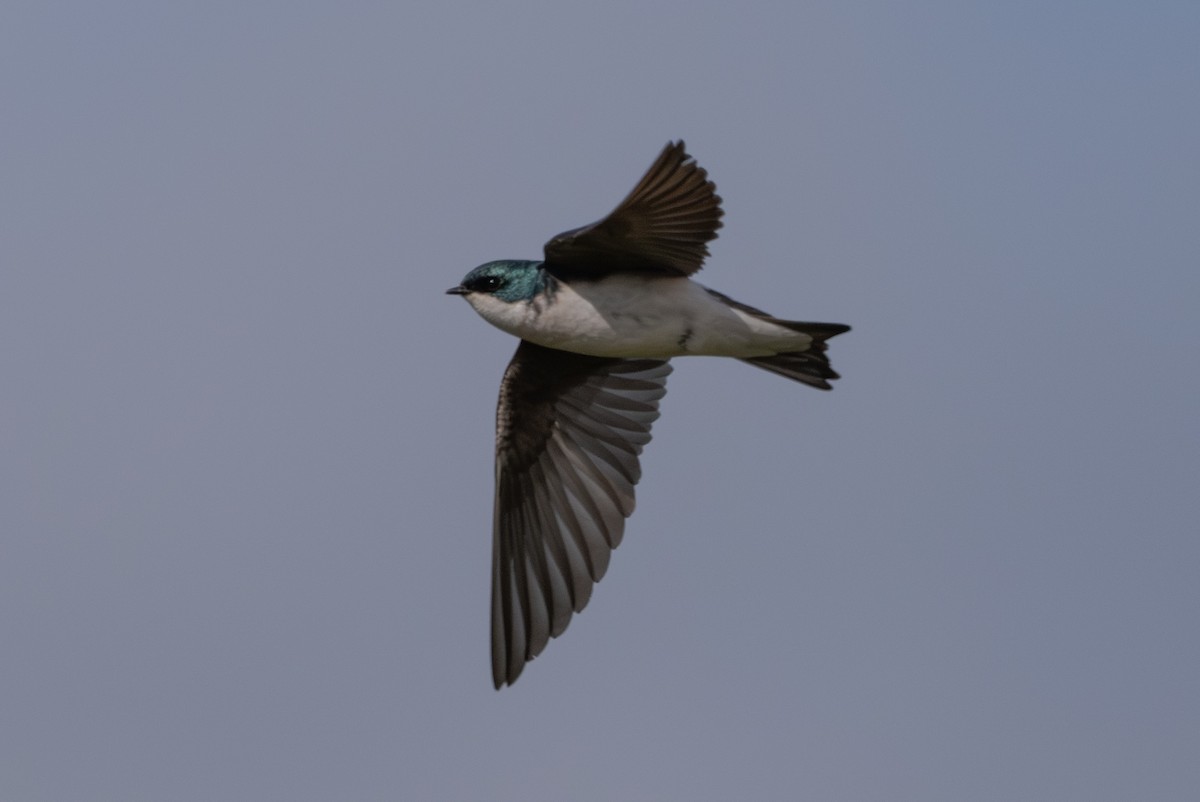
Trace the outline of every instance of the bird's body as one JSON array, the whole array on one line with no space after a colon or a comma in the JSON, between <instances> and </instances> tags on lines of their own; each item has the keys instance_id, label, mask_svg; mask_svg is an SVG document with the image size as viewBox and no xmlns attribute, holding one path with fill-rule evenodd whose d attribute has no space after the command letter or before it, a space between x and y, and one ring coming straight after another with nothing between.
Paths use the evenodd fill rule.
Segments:
<instances>
[{"instance_id":1,"label":"bird's body","mask_svg":"<svg viewBox=\"0 0 1200 802\"><path fill-rule=\"evenodd\" d=\"M811 335L784 326L766 317L741 310L688 277L633 273L613 273L586 280L562 281L547 273L540 262L505 261L490 264L510 273L537 272L544 274L529 284L540 288L534 295L516 302L506 301L490 294L474 293L467 296L468 303L489 323L517 337L550 348L595 356L669 358L684 355L762 357L788 351L804 351L814 342Z\"/></svg>"},{"instance_id":2,"label":"bird's body","mask_svg":"<svg viewBox=\"0 0 1200 802\"><path fill-rule=\"evenodd\" d=\"M648 443L673 356L727 356L824 390L837 377L826 356L826 340L849 329L846 325L782 320L705 287L689 278L700 269L723 215L714 185L679 143L669 144L627 198L604 220L557 236L546 243L544 261L501 260L480 265L448 293L462 295L485 320L522 340L502 380L498 406L492 588L492 669L496 688L515 681L525 665L583 609L623 535L625 519L632 515L641 448Z\"/></svg>"}]
</instances>

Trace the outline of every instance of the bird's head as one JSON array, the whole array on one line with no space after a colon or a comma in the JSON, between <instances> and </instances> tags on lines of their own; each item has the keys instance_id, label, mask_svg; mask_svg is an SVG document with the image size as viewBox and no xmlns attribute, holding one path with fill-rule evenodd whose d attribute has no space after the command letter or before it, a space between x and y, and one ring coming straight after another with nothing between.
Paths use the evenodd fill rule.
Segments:
<instances>
[{"instance_id":1,"label":"bird's head","mask_svg":"<svg viewBox=\"0 0 1200 802\"><path fill-rule=\"evenodd\" d=\"M448 294L463 295L471 302L472 296L487 295L508 303L530 300L545 288L545 277L541 267L541 262L516 260L500 260L486 263L470 271L457 286L447 290Z\"/></svg>"}]
</instances>

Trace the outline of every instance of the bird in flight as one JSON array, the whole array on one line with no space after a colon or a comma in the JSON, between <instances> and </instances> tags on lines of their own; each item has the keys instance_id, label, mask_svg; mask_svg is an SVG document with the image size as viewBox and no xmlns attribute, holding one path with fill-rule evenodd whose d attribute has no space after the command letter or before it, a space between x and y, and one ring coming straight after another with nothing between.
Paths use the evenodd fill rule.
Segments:
<instances>
[{"instance_id":1,"label":"bird in flight","mask_svg":"<svg viewBox=\"0 0 1200 802\"><path fill-rule=\"evenodd\" d=\"M602 221L560 234L545 244L542 261L505 260L488 262L470 271L448 294L460 295L489 323L521 339L501 383L497 413L491 614L492 671L496 689L515 682L526 665L583 610L623 536L625 521L634 511L634 488L640 477L639 456L650 437L673 357L692 355L730 357L825 391L837 377L826 355L826 340L850 329L844 324L784 321L691 280L701 267L724 214L714 184L680 142L668 143L631 193Z\"/></svg>"}]
</instances>

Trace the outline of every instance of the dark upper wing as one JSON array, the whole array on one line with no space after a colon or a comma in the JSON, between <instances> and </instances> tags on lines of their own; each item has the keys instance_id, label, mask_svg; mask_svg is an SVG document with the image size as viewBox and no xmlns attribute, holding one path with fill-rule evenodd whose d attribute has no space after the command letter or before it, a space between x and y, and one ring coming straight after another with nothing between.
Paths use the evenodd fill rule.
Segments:
<instances>
[{"instance_id":1,"label":"dark upper wing","mask_svg":"<svg viewBox=\"0 0 1200 802\"><path fill-rule=\"evenodd\" d=\"M700 270L708 252L706 243L716 238L722 214L721 201L706 173L686 152L684 142L668 144L638 184L620 205L603 220L556 236L544 246L546 267L570 271L606 273L621 270L643 270L688 276Z\"/></svg>"},{"instance_id":2,"label":"dark upper wing","mask_svg":"<svg viewBox=\"0 0 1200 802\"><path fill-rule=\"evenodd\" d=\"M634 510L634 486L640 477L638 456L650 437L650 425L657 419L670 365L664 360L600 358L555 350L522 341L504 375L498 404L492 590L492 664L496 689L515 681L526 664L567 627L572 614L585 608L594 584L605 574L611 552L622 539L625 520Z\"/></svg>"}]
</instances>

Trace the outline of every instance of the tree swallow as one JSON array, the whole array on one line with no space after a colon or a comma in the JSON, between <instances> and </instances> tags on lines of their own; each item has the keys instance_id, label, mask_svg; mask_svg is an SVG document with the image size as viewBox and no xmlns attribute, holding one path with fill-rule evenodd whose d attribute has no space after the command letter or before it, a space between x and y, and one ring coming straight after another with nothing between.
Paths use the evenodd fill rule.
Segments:
<instances>
[{"instance_id":1,"label":"tree swallow","mask_svg":"<svg viewBox=\"0 0 1200 802\"><path fill-rule=\"evenodd\" d=\"M472 270L448 294L462 295L485 320L521 340L501 382L497 414L491 617L492 672L496 689L516 681L523 669L588 603L594 584L602 578L634 507L634 487L640 478L639 455L649 439L674 356L728 356L820 389L831 389L829 381L838 378L825 355L827 339L850 330L846 325L782 320L701 285L689 278L700 269L724 214L714 185L680 142L669 143L626 199L601 221L558 235L545 244L543 261L491 261Z\"/></svg>"}]
</instances>

